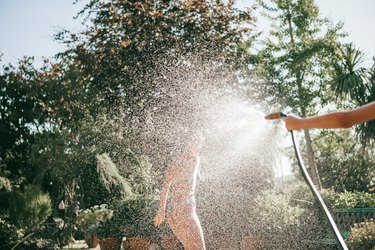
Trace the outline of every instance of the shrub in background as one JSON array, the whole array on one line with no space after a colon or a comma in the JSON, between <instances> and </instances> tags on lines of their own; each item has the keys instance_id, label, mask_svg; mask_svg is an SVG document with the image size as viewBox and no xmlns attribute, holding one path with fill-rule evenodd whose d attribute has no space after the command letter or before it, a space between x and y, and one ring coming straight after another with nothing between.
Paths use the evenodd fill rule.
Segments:
<instances>
[{"instance_id":1,"label":"shrub in background","mask_svg":"<svg viewBox=\"0 0 375 250\"><path fill-rule=\"evenodd\" d=\"M13 225L1 219L0 220L0 249L3 250L10 249L12 245L15 245L18 239L18 235L17 228Z\"/></svg>"},{"instance_id":2,"label":"shrub in background","mask_svg":"<svg viewBox=\"0 0 375 250\"><path fill-rule=\"evenodd\" d=\"M337 193L330 189L321 190L321 195L327 206L330 209L340 231L345 232L352 228L350 235L353 233L353 227L356 235L350 236L355 242L356 247L352 249L373 249L371 248L367 248L366 242L364 248L358 248L358 246L363 243L357 243L363 239L371 237L368 229L366 234L365 228L369 228L368 222L364 228L360 222L364 221L370 217L369 213L362 214L360 213L353 213L348 211L343 213L337 213L334 209L372 208L375 208L375 194L360 192L347 192ZM306 185L300 185L293 192L291 201L291 205L298 204L304 208L306 215L310 214L310 216L302 216L306 219L302 222L311 226L309 227L302 227L301 232L306 228L317 233L320 231L321 239L326 238L334 238L330 230L325 230L326 232L319 230L319 227L315 227L315 230L312 230L313 225L321 225L320 229L329 228L323 214L311 192ZM313 218L323 218L321 222ZM353 223L358 222L357 225Z\"/></svg>"},{"instance_id":3,"label":"shrub in background","mask_svg":"<svg viewBox=\"0 0 375 250\"><path fill-rule=\"evenodd\" d=\"M152 219L156 214L158 210L158 197L151 195L132 195L125 199L117 202L113 204L112 208L114 212L112 218L116 221L118 221L121 225L124 236L129 237L145 237L153 239L158 239L160 232L152 223Z\"/></svg>"},{"instance_id":4,"label":"shrub in background","mask_svg":"<svg viewBox=\"0 0 375 250\"><path fill-rule=\"evenodd\" d=\"M151 195L131 195L124 199L112 201L108 208L113 212L111 218L100 223L96 230L95 234L100 238L115 237L144 237L152 239L159 239L160 230L155 227L152 223L152 219L156 214L158 207L158 197Z\"/></svg>"},{"instance_id":5,"label":"shrub in background","mask_svg":"<svg viewBox=\"0 0 375 250\"><path fill-rule=\"evenodd\" d=\"M375 208L375 193L355 192L347 192L337 193L331 190L325 190L322 192L322 196L326 203L330 208Z\"/></svg>"},{"instance_id":6,"label":"shrub in background","mask_svg":"<svg viewBox=\"0 0 375 250\"><path fill-rule=\"evenodd\" d=\"M356 250L364 250L375 249L375 222L372 218L372 220L367 221L356 224L351 228L350 239L349 237L351 249Z\"/></svg>"},{"instance_id":7,"label":"shrub in background","mask_svg":"<svg viewBox=\"0 0 375 250\"><path fill-rule=\"evenodd\" d=\"M257 217L253 219L257 222L254 226L254 231L255 235L264 239L264 243L265 249L298 249L300 242L293 240L299 233L301 225L301 217L304 211L298 206L289 206L290 195L286 194L280 194L273 190L266 190L259 195L255 200L256 205L254 208L253 213Z\"/></svg>"},{"instance_id":8,"label":"shrub in background","mask_svg":"<svg viewBox=\"0 0 375 250\"><path fill-rule=\"evenodd\" d=\"M253 221L257 221L260 226L254 226L258 230L255 232L265 240L265 247L271 249L323 249L323 245L318 243L328 238L333 238L332 233L323 213L312 193L307 185L298 185L287 191L287 193L278 193L273 190L269 190L259 195L256 200L256 204ZM332 190L322 190L321 194L329 209L344 208L369 208L374 207L374 194L359 192L351 192L337 193ZM362 229L358 229L362 234L363 237L370 237L369 233L365 234ZM362 249L372 249L370 248L359 248ZM345 223L350 223L350 221L345 221ZM276 245L280 246L275 248Z\"/></svg>"},{"instance_id":9,"label":"shrub in background","mask_svg":"<svg viewBox=\"0 0 375 250\"><path fill-rule=\"evenodd\" d=\"M113 211L108 208L106 204L101 204L103 205L98 205L82 210L80 210L77 219L77 224L80 230L87 233L94 233L99 225L110 219L112 216Z\"/></svg>"},{"instance_id":10,"label":"shrub in background","mask_svg":"<svg viewBox=\"0 0 375 250\"><path fill-rule=\"evenodd\" d=\"M121 221L117 220L113 217L105 221L99 223L98 227L95 227L94 233L99 239L110 238L120 238L124 237L123 228Z\"/></svg>"},{"instance_id":11,"label":"shrub in background","mask_svg":"<svg viewBox=\"0 0 375 250\"><path fill-rule=\"evenodd\" d=\"M337 208L375 208L375 193L357 192L336 192L331 189L322 189L320 193L328 208L332 209ZM316 200L313 195L311 191L307 185L299 185L291 192L293 192L292 196L292 200L296 201L300 201L300 204L307 204L316 203Z\"/></svg>"},{"instance_id":12,"label":"shrub in background","mask_svg":"<svg viewBox=\"0 0 375 250\"><path fill-rule=\"evenodd\" d=\"M27 232L31 232L37 229L48 217L51 214L52 210L51 200L48 194L43 193L39 187L35 186L27 186L22 192L18 191L13 191L9 199L9 221L16 226L21 229L23 229Z\"/></svg>"}]
</instances>

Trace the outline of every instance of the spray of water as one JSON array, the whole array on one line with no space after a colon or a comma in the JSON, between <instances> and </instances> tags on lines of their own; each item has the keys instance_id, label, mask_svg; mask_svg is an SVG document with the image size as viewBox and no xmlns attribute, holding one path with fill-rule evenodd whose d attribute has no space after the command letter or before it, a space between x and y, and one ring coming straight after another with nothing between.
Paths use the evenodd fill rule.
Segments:
<instances>
[{"instance_id":1,"label":"spray of water","mask_svg":"<svg viewBox=\"0 0 375 250\"><path fill-rule=\"evenodd\" d=\"M264 190L272 187L275 181L274 176L274 167L279 163L280 151L278 139L278 128L266 121L255 100L241 94L238 85L240 75L238 70L234 70L216 61L207 60L203 62L195 56L186 56L169 60L165 57L146 79L152 81L150 93L152 106L149 110L148 119L150 127L144 126L145 134L139 141L148 143L142 148L148 148L144 152L151 159L155 171L159 173L159 184L163 175L163 169L167 164L180 154L192 135L199 133L204 135L206 139L201 154L201 177L196 195L198 212L203 228L208 249L239 249L241 238L254 232L254 217L253 210L255 197ZM151 85L148 81L144 85ZM170 61L174 62L172 66Z\"/></svg>"},{"instance_id":2,"label":"spray of water","mask_svg":"<svg viewBox=\"0 0 375 250\"><path fill-rule=\"evenodd\" d=\"M204 135L206 139L201 154L201 177L197 190L197 209L203 228L208 249L250 249L240 243L245 236L261 234L266 228L271 229L266 220L260 219L262 208L266 205L272 203L272 198L263 193L276 185L275 173L280 167L284 149L283 135L278 126L266 121L256 99L241 94L241 84L239 70L234 70L215 60L202 61L200 56L176 56L177 52L170 58L161 58L148 75L144 76L140 84L146 86L144 100L138 104L144 108L137 117L124 116L126 131L138 131L131 147L134 151L143 154L151 162L156 181L160 185L165 166L179 155L192 136L198 133ZM276 247L270 249L284 249L275 246L296 246L296 244L280 244L279 240L297 242L296 235L288 235L288 237L278 237L266 239ZM300 215L300 209L285 209L290 213ZM125 172L127 167L119 162L118 167L121 172ZM264 244L259 244L258 249L267 249Z\"/></svg>"}]
</instances>

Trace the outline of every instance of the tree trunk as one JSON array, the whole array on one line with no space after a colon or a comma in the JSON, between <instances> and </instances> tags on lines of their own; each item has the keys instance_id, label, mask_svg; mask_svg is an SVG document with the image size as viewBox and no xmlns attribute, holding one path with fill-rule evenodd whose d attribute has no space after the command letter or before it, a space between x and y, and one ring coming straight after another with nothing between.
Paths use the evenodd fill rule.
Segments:
<instances>
[{"instance_id":1,"label":"tree trunk","mask_svg":"<svg viewBox=\"0 0 375 250\"><path fill-rule=\"evenodd\" d=\"M314 151L313 151L311 138L310 134L308 130L304 130L304 134L306 143L307 156L309 169L308 170L310 174L312 180L319 191L322 187L321 183L317 166L314 155Z\"/></svg>"}]
</instances>

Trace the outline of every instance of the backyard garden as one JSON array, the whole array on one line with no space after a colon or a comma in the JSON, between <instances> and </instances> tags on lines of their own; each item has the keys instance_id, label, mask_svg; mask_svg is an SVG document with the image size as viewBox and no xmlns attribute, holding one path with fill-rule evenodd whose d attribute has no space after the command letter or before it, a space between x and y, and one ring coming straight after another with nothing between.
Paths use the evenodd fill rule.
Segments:
<instances>
[{"instance_id":1,"label":"backyard garden","mask_svg":"<svg viewBox=\"0 0 375 250\"><path fill-rule=\"evenodd\" d=\"M156 228L152 222L158 211L165 168L182 152L193 132L204 135L196 193L196 209L201 223L207 249L331 250L339 247L320 206L303 179L286 129L282 121L268 122L263 118L266 113L282 111L304 117L340 110L349 110L375 101L375 58L365 65L365 54L352 42L343 42L347 35L343 25L322 16L313 0L282 0L256 1L250 6L241 9L232 0L141 0L84 0L85 6L76 16L82 20L82 31L60 30L53 36L57 43L64 44L66 49L36 66L32 55L20 58L17 64L3 63L0 51L0 249L99 249L106 250L129 249L184 249L166 222ZM311 179L327 205L346 244L353 250L375 250L375 119L351 128L343 129L316 129L295 131ZM261 13L272 25L267 35L256 29Z\"/></svg>"}]
</instances>

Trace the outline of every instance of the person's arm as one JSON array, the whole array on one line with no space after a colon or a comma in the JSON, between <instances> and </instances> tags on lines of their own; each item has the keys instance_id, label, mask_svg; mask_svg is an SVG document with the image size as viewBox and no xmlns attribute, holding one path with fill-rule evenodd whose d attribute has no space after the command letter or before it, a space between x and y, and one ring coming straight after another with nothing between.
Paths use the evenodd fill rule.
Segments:
<instances>
[{"instance_id":1,"label":"person's arm","mask_svg":"<svg viewBox=\"0 0 375 250\"><path fill-rule=\"evenodd\" d=\"M288 116L284 119L286 126L288 130L294 130L314 128L348 128L358 124L363 123L370 120L375 119L375 101L368 104L362 106L356 109L349 111L335 112L323 115L314 116L306 118L300 118L292 116Z\"/></svg>"},{"instance_id":2,"label":"person's arm","mask_svg":"<svg viewBox=\"0 0 375 250\"><path fill-rule=\"evenodd\" d=\"M173 171L173 166L169 166L166 171L164 175L162 188L160 193L160 197L159 210L153 221L155 226L158 227L163 223L165 217L165 213L167 198L169 189L171 184Z\"/></svg>"}]
</instances>

